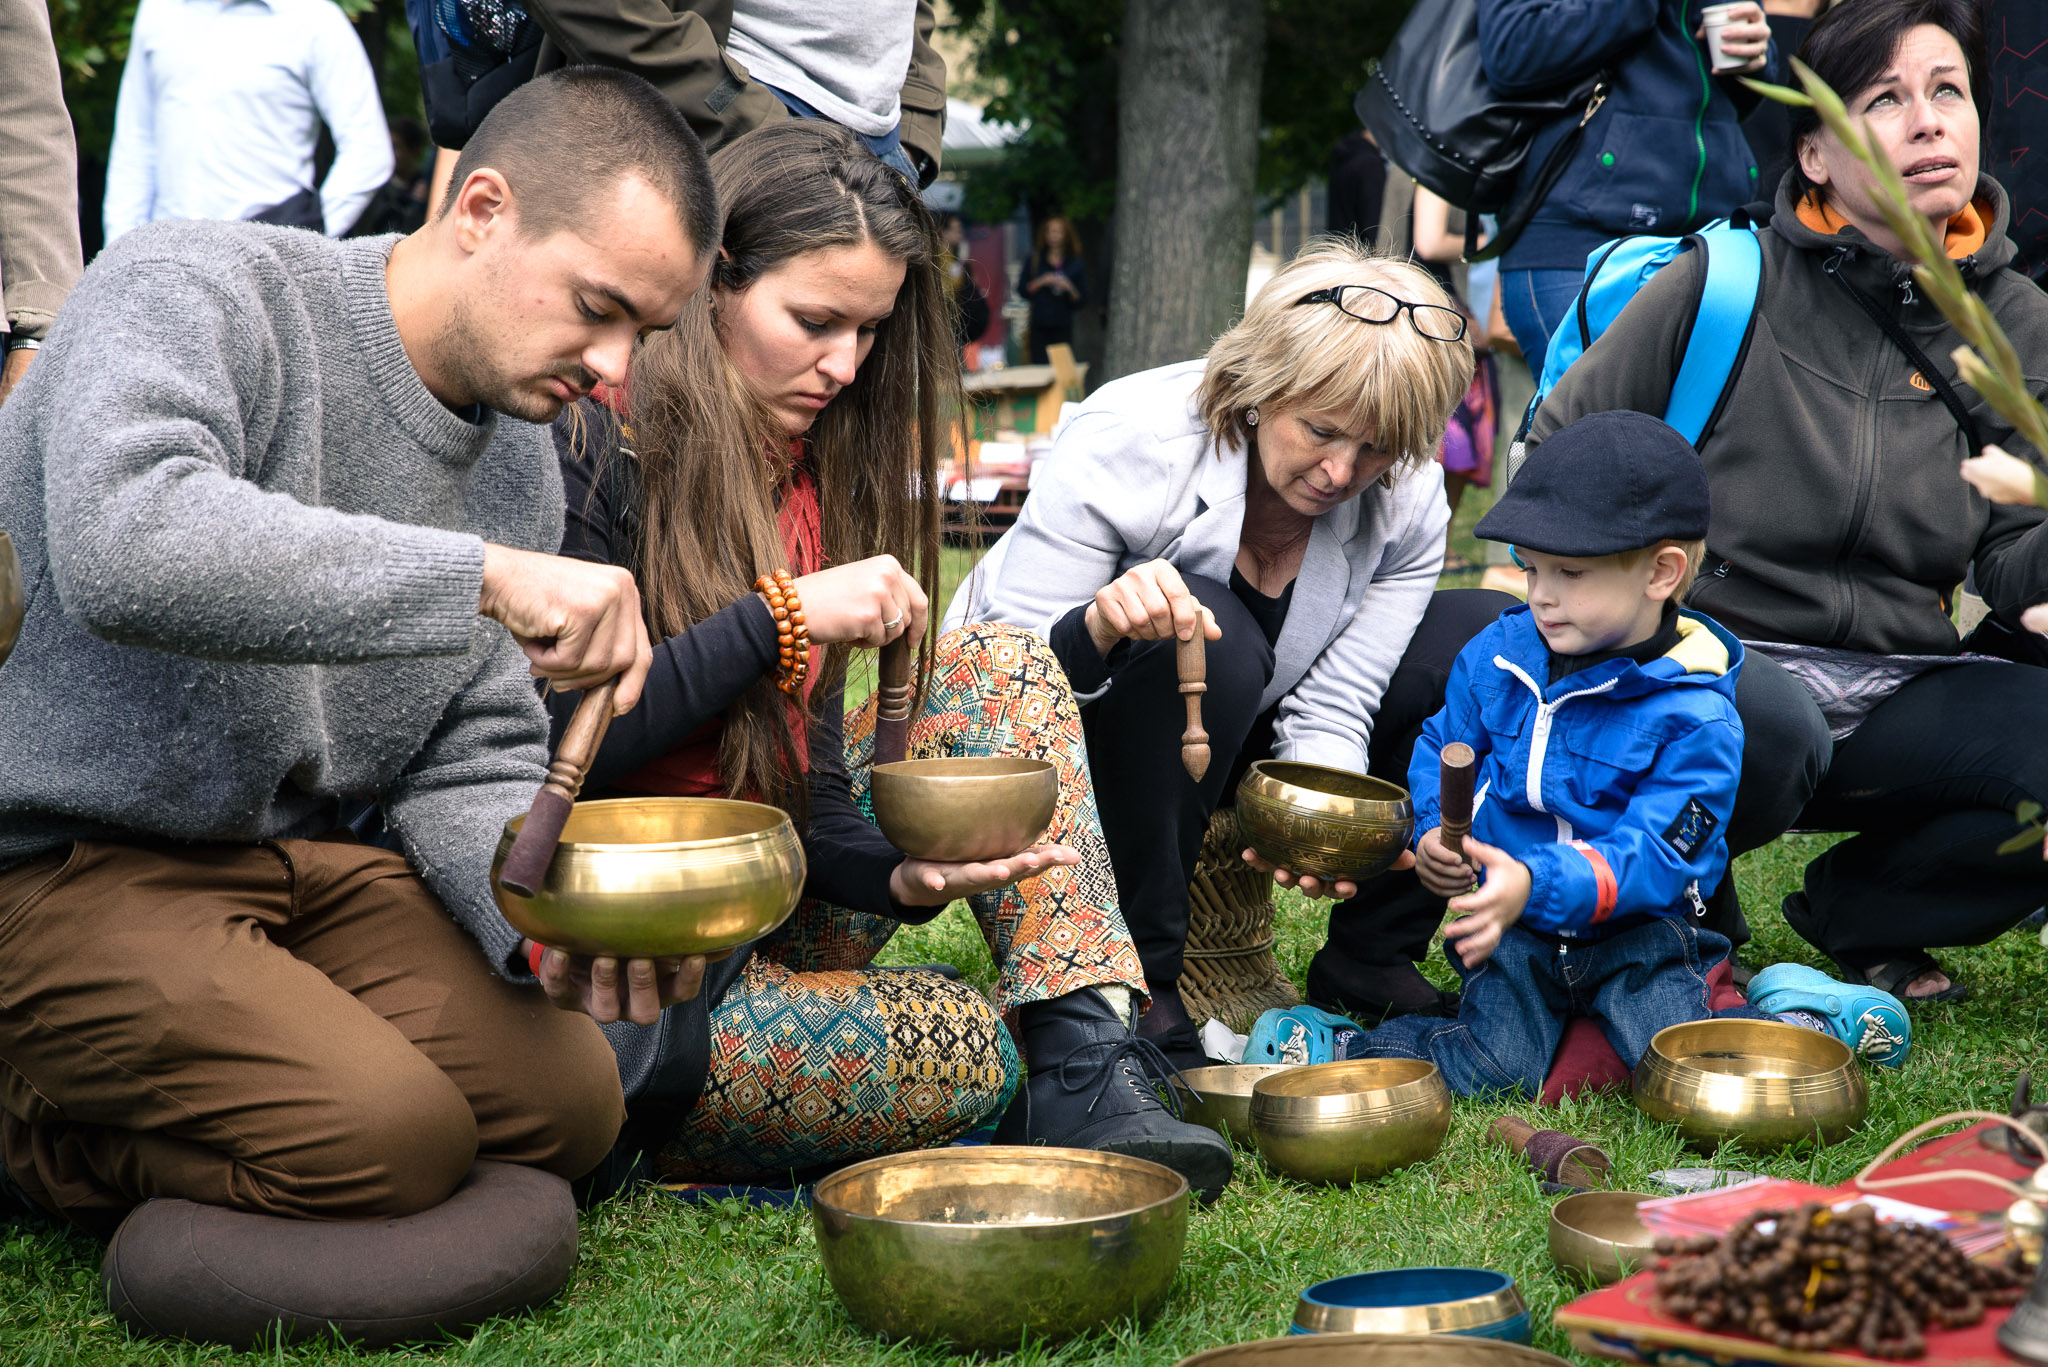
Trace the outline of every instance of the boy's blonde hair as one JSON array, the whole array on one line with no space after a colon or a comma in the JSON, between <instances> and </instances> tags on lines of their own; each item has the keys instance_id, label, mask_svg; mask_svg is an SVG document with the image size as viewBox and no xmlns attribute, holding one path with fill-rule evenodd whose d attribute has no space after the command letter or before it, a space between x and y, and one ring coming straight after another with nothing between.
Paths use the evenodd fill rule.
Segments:
<instances>
[{"instance_id":1,"label":"boy's blonde hair","mask_svg":"<svg viewBox=\"0 0 2048 1367\"><path fill-rule=\"evenodd\" d=\"M1687 565L1671 598L1672 602L1681 604L1693 586L1703 563L1705 548L1704 540L1683 541L1667 538L1642 549L1617 553L1615 559L1625 568L1633 569L1645 559L1654 555L1663 548L1675 546L1686 553Z\"/></svg>"},{"instance_id":2,"label":"boy's blonde hair","mask_svg":"<svg viewBox=\"0 0 2048 1367\"><path fill-rule=\"evenodd\" d=\"M1423 336L1405 314L1384 325L1365 322L1331 304L1295 305L1307 293L1343 285L1371 285L1412 304L1458 308L1434 278L1409 261L1374 254L1350 238L1313 239L1257 292L1242 320L1214 343L1195 403L1217 442L1246 440L1245 410L1256 407L1298 408L1347 414L1353 427L1372 426L1377 447L1412 469L1435 459L1450 416L1471 383L1475 358L1469 338L1450 343Z\"/></svg>"}]
</instances>

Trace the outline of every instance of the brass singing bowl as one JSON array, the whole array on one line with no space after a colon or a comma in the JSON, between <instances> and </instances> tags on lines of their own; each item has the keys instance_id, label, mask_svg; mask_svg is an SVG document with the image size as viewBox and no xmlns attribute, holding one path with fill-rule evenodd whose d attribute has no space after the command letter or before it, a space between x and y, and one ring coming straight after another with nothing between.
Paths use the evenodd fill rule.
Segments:
<instances>
[{"instance_id":1,"label":"brass singing bowl","mask_svg":"<svg viewBox=\"0 0 2048 1367\"><path fill-rule=\"evenodd\" d=\"M1635 1069L1631 1088L1639 1108L1655 1119L1677 1126L1693 1146L1708 1150L1731 1138L1749 1149L1769 1149L1816 1137L1823 1144L1837 1141L1863 1122L1868 1106L1867 1087L1852 1051L1830 1035L1781 1022L1740 1019L1712 1019L1669 1027L1657 1033Z\"/></svg>"},{"instance_id":2,"label":"brass singing bowl","mask_svg":"<svg viewBox=\"0 0 2048 1367\"><path fill-rule=\"evenodd\" d=\"M1440 1334L1331 1333L1266 1339L1216 1348L1183 1359L1176 1367L1566 1367L1564 1360L1524 1345L1501 1339Z\"/></svg>"},{"instance_id":3,"label":"brass singing bowl","mask_svg":"<svg viewBox=\"0 0 2048 1367\"><path fill-rule=\"evenodd\" d=\"M538 894L529 900L504 888L497 877L525 816L508 820L492 866L492 885L498 906L512 926L536 942L577 954L654 957L718 952L762 936L782 924L798 903L806 871L805 857L788 816L779 809L755 803L708 798L652 797L576 803Z\"/></svg>"},{"instance_id":4,"label":"brass singing bowl","mask_svg":"<svg viewBox=\"0 0 2048 1367\"><path fill-rule=\"evenodd\" d=\"M1292 1321L1295 1334L1354 1333L1443 1334L1526 1342L1531 1331L1528 1310L1512 1276L1491 1270L1466 1267L1414 1267L1389 1269L1331 1279L1313 1284L1301 1294Z\"/></svg>"},{"instance_id":5,"label":"brass singing bowl","mask_svg":"<svg viewBox=\"0 0 2048 1367\"><path fill-rule=\"evenodd\" d=\"M1051 762L1019 757L944 757L879 764L871 770L871 792L876 823L891 845L914 857L950 863L1011 857L1035 844L1052 821L1058 796L1058 776Z\"/></svg>"},{"instance_id":6,"label":"brass singing bowl","mask_svg":"<svg viewBox=\"0 0 2048 1367\"><path fill-rule=\"evenodd\" d=\"M1548 1220L1548 1247L1553 1262L1560 1270L1599 1287L1610 1284L1648 1265L1654 1254L1655 1235L1640 1221L1637 1204L1652 1198L1646 1194L1598 1189L1570 1196L1553 1206Z\"/></svg>"},{"instance_id":7,"label":"brass singing bowl","mask_svg":"<svg viewBox=\"0 0 2048 1367\"><path fill-rule=\"evenodd\" d=\"M1267 759L1251 764L1237 791L1237 813L1245 840L1261 858L1299 874L1361 882L1389 870L1413 837L1414 817L1409 793L1397 785L1354 772L1316 765Z\"/></svg>"},{"instance_id":8,"label":"brass singing bowl","mask_svg":"<svg viewBox=\"0 0 2048 1367\"><path fill-rule=\"evenodd\" d=\"M1294 1067L1256 1082L1249 1110L1257 1150L1277 1172L1299 1181L1343 1184L1384 1174L1434 1156L1443 1143L1452 1119L1452 1097L1435 1065L1426 1061L1390 1058L1353 1060Z\"/></svg>"},{"instance_id":9,"label":"brass singing bowl","mask_svg":"<svg viewBox=\"0 0 2048 1367\"><path fill-rule=\"evenodd\" d=\"M25 614L25 593L23 572L10 536L0 530L0 663L4 663L18 638Z\"/></svg>"},{"instance_id":10,"label":"brass singing bowl","mask_svg":"<svg viewBox=\"0 0 2048 1367\"><path fill-rule=\"evenodd\" d=\"M1145 1318L1162 1302L1180 1264L1186 1232L1190 1188L1176 1172L1144 1159L1096 1151L1044 1147L984 1146L928 1150L873 1159L843 1169L815 1183L812 1202L817 1241L828 1279L852 1319L885 1339L945 1342L973 1351L1014 1350L1027 1330L1034 1339L1062 1339L1126 1317Z\"/></svg>"},{"instance_id":11,"label":"brass singing bowl","mask_svg":"<svg viewBox=\"0 0 2048 1367\"><path fill-rule=\"evenodd\" d=\"M1248 1147L1255 1146L1250 1110L1253 1087L1260 1079L1296 1066L1287 1064L1243 1064L1210 1066L1181 1070L1176 1087L1181 1097L1185 1120L1217 1130L1230 1140Z\"/></svg>"}]
</instances>

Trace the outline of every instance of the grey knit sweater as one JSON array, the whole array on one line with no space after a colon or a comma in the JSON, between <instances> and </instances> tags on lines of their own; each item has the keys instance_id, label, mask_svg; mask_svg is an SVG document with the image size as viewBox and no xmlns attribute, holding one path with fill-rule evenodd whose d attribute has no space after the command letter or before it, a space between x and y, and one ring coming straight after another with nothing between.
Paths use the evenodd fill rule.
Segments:
<instances>
[{"instance_id":1,"label":"grey knit sweater","mask_svg":"<svg viewBox=\"0 0 2048 1367\"><path fill-rule=\"evenodd\" d=\"M309 232L238 223L165 222L139 228L102 253L81 279L26 381L0 413L0 527L12 532L26 571L27 615L21 640L0 674L0 868L80 839L238 842L325 832L343 799L376 797L419 872L502 972L513 974L517 938L489 897L488 867L503 821L526 808L544 773L546 722L520 653L504 628L477 615L484 541L549 552L559 544L563 508L558 468L546 429L492 415L473 425L434 399L410 364L393 323L384 277L393 238L333 241Z\"/></svg>"}]
</instances>

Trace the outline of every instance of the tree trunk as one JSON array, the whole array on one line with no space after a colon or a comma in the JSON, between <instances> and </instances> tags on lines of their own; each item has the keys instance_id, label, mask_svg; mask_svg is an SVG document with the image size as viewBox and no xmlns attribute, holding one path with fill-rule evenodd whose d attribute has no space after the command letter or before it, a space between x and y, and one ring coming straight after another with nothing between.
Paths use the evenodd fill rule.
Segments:
<instances>
[{"instance_id":1,"label":"tree trunk","mask_svg":"<svg viewBox=\"0 0 2048 1367\"><path fill-rule=\"evenodd\" d=\"M1251 241L1264 26L1260 0L1127 0L1119 91L1119 158L1105 379L1200 356L1241 312Z\"/></svg>"}]
</instances>

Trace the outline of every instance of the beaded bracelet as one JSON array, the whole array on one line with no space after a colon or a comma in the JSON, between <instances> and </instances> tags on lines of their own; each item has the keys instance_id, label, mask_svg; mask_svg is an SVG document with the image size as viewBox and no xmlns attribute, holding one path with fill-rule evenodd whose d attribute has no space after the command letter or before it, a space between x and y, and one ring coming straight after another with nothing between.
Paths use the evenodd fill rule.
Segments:
<instances>
[{"instance_id":1,"label":"beaded bracelet","mask_svg":"<svg viewBox=\"0 0 2048 1367\"><path fill-rule=\"evenodd\" d=\"M790 575L784 568L757 578L754 588L766 598L776 624L779 650L778 685L784 693L794 696L803 686L810 668L810 642L800 599Z\"/></svg>"}]
</instances>

